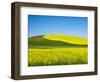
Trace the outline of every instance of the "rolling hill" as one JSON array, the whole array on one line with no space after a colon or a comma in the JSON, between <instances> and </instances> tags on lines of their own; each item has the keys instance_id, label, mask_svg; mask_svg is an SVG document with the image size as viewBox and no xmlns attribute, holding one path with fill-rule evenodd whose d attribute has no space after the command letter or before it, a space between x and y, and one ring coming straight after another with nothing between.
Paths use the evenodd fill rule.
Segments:
<instances>
[{"instance_id":1,"label":"rolling hill","mask_svg":"<svg viewBox=\"0 0 100 82\"><path fill-rule=\"evenodd\" d=\"M31 47L36 48L47 48L62 47L86 47L87 45L87 39L79 37L71 36L64 35L60 34L49 34L47 35L42 35L30 37L28 40L28 43L29 47L33 48Z\"/></svg>"}]
</instances>

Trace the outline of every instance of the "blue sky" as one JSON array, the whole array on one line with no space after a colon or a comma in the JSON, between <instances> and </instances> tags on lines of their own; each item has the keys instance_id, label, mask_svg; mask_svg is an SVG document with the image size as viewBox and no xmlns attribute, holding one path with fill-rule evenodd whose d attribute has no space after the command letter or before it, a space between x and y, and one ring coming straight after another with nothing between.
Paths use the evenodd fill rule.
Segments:
<instances>
[{"instance_id":1,"label":"blue sky","mask_svg":"<svg viewBox=\"0 0 100 82\"><path fill-rule=\"evenodd\" d=\"M86 38L89 36L87 34L88 30L88 18L86 17L78 17L62 16L47 16L43 15L45 16L41 15L28 15L28 37L36 36L38 35L53 34L62 34L76 36Z\"/></svg>"}]
</instances>

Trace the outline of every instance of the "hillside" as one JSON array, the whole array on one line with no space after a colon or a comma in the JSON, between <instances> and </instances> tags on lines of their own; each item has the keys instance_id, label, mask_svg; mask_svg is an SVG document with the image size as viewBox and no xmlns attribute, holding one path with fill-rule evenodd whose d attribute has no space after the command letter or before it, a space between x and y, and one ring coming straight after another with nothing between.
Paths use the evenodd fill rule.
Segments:
<instances>
[{"instance_id":1,"label":"hillside","mask_svg":"<svg viewBox=\"0 0 100 82\"><path fill-rule=\"evenodd\" d=\"M59 34L48 34L50 35L45 35L35 36L28 39L28 41L29 47L40 48L47 48L62 47L83 47L87 46L87 40L84 38L72 36L63 35Z\"/></svg>"}]
</instances>

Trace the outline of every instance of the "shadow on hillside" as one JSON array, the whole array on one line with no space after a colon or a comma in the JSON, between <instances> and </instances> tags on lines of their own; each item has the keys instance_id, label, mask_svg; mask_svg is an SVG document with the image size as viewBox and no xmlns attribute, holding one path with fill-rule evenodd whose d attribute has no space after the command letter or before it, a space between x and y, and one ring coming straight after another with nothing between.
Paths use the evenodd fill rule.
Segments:
<instances>
[{"instance_id":1,"label":"shadow on hillside","mask_svg":"<svg viewBox=\"0 0 100 82\"><path fill-rule=\"evenodd\" d=\"M70 47L71 48L76 47L74 48L83 47L88 47L88 45L75 44L67 43L69 42L58 41L50 40L43 38L42 34L41 36L39 36L33 37L28 39L28 47L31 48L40 48L41 50L41 48L45 49L50 48L69 48Z\"/></svg>"}]
</instances>

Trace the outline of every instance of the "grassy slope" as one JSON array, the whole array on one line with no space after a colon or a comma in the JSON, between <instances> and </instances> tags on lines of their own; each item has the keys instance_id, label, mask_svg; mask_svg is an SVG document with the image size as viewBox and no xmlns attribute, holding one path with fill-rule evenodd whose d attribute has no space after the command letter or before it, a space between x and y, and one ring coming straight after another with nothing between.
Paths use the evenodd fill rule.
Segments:
<instances>
[{"instance_id":1,"label":"grassy slope","mask_svg":"<svg viewBox=\"0 0 100 82\"><path fill-rule=\"evenodd\" d=\"M41 48L45 48L43 47L47 48L50 47L48 48L53 47L81 47L79 46L84 47L88 46L87 45L87 40L83 38L76 37L70 36L61 35L57 35L51 34L53 35L46 35L36 36L29 38L28 45L29 43L29 47L33 47L36 48L34 47Z\"/></svg>"},{"instance_id":2,"label":"grassy slope","mask_svg":"<svg viewBox=\"0 0 100 82\"><path fill-rule=\"evenodd\" d=\"M49 40L57 41L61 41L72 44L85 45L87 45L87 40L84 38L72 36L65 35L59 34L52 34L43 36L45 38Z\"/></svg>"}]
</instances>

